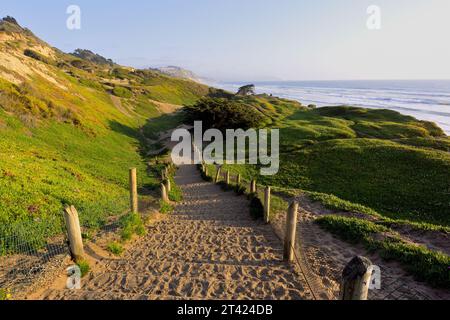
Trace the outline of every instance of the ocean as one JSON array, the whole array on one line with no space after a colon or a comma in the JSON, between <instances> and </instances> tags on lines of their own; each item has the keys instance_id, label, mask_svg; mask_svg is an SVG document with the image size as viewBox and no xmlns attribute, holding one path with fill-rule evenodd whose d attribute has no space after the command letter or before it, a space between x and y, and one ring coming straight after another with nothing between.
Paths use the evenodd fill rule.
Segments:
<instances>
[{"instance_id":1,"label":"ocean","mask_svg":"<svg viewBox=\"0 0 450 320\"><path fill-rule=\"evenodd\" d=\"M296 100L305 105L314 104L318 107L328 106L347 105L370 108L395 110L403 114L412 116L420 120L432 121L441 127L450 136L450 80L428 80L382 81L300 81L266 82L248 82L244 83L236 82L213 83L214 86L231 91L236 91L240 86L251 83L255 84L257 93L265 93L280 97Z\"/></svg>"}]
</instances>

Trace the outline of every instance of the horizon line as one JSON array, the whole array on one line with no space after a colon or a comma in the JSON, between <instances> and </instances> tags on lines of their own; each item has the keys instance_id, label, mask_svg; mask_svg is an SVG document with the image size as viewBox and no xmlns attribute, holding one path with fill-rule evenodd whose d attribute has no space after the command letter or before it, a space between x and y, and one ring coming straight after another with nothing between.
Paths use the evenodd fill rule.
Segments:
<instances>
[{"instance_id":1,"label":"horizon line","mask_svg":"<svg viewBox=\"0 0 450 320\"><path fill-rule=\"evenodd\" d=\"M300 80L213 80L217 82L228 83L248 83L255 82L253 83L285 82L327 82L342 81L340 82L349 81L347 82L354 81L450 81L450 78L434 78L436 79L428 78L405 79L398 78L396 79L336 79L304 80L306 79ZM200 76L201 79L205 77Z\"/></svg>"}]
</instances>

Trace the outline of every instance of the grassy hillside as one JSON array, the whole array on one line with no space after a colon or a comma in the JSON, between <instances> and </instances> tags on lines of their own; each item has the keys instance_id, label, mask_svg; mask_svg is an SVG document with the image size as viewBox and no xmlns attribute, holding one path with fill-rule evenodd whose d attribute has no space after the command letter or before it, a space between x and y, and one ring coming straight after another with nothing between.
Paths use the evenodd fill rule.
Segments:
<instances>
[{"instance_id":1,"label":"grassy hillside","mask_svg":"<svg viewBox=\"0 0 450 320\"><path fill-rule=\"evenodd\" d=\"M308 108L291 101L262 95L253 97L228 97L263 115L265 119L261 125L280 129L281 167L278 175L265 177L259 176L259 168L255 166L226 166L248 178L257 176L260 184L293 188L333 195L346 200L369 207L380 213L391 217L450 226L450 155L448 151L450 140L435 124L418 120L389 110L374 110L350 107Z\"/></svg>"},{"instance_id":2,"label":"grassy hillside","mask_svg":"<svg viewBox=\"0 0 450 320\"><path fill-rule=\"evenodd\" d=\"M78 207L83 225L94 227L99 226L108 216L124 212L128 206L128 168L139 167L140 186L152 187L154 180L146 175L145 152L147 148L141 128L154 119L154 125L161 130L173 125L174 121L162 121L166 115L155 103L190 104L209 92L207 87L193 82L170 78L154 71L136 70L115 65L96 64L61 52L38 39L30 32L13 23L2 21L0 27L0 238L4 239L9 231L25 230L24 237L40 240L61 230L61 211L66 203ZM4 243L0 247L0 251L8 249Z\"/></svg>"}]
</instances>

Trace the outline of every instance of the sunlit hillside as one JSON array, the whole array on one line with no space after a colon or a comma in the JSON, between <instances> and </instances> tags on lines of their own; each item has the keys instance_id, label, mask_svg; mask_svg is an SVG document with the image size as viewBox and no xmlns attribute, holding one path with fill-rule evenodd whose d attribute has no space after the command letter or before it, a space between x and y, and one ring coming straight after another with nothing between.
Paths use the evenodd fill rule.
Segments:
<instances>
[{"instance_id":1,"label":"sunlit hillside","mask_svg":"<svg viewBox=\"0 0 450 320\"><path fill-rule=\"evenodd\" d=\"M190 81L171 78L155 71L134 69L111 64L93 63L62 52L48 45L12 20L0 22L0 228L25 228L29 234L33 228L38 234L49 235L58 232L61 225L61 211L65 203L73 204L82 212L81 217L85 225L99 225L108 215L120 213L128 206L127 188L128 168L135 166L140 170L140 184L151 184L151 179L144 174L146 167L143 156L149 146L140 129L152 118L159 132L171 126L177 117L167 117L166 113L174 112L184 104L192 104L200 97L208 93L208 87Z\"/></svg>"}]
</instances>

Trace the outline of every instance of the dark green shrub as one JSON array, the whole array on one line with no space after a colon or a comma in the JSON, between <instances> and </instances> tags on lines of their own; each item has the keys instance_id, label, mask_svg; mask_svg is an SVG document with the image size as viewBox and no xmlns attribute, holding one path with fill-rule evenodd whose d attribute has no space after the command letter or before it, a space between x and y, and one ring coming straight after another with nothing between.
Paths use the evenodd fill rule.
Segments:
<instances>
[{"instance_id":1,"label":"dark green shrub","mask_svg":"<svg viewBox=\"0 0 450 320\"><path fill-rule=\"evenodd\" d=\"M111 59L107 59L89 50L80 49L76 49L71 55L72 55L78 58L89 61L96 64L103 65L113 66L115 64L114 63Z\"/></svg>"},{"instance_id":2,"label":"dark green shrub","mask_svg":"<svg viewBox=\"0 0 450 320\"><path fill-rule=\"evenodd\" d=\"M123 80L128 78L130 74L131 73L127 70L123 68L115 68L114 70L113 68L112 74L117 78Z\"/></svg>"},{"instance_id":3,"label":"dark green shrub","mask_svg":"<svg viewBox=\"0 0 450 320\"><path fill-rule=\"evenodd\" d=\"M92 66L89 62L82 60L76 60L78 59L70 61L70 64L74 67L78 69L79 69L83 70L88 71L92 70Z\"/></svg>"},{"instance_id":4,"label":"dark green shrub","mask_svg":"<svg viewBox=\"0 0 450 320\"><path fill-rule=\"evenodd\" d=\"M237 100L230 100L218 98L202 98L199 102L192 106L188 106L185 108L187 115L188 121L203 121L203 126L206 128L216 128L221 130L232 129L239 129L260 128L265 122L265 117L253 106Z\"/></svg>"},{"instance_id":5,"label":"dark green shrub","mask_svg":"<svg viewBox=\"0 0 450 320\"><path fill-rule=\"evenodd\" d=\"M47 64L51 64L50 60L46 57L30 49L25 49L24 51L24 55L31 58L42 62Z\"/></svg>"}]
</instances>

